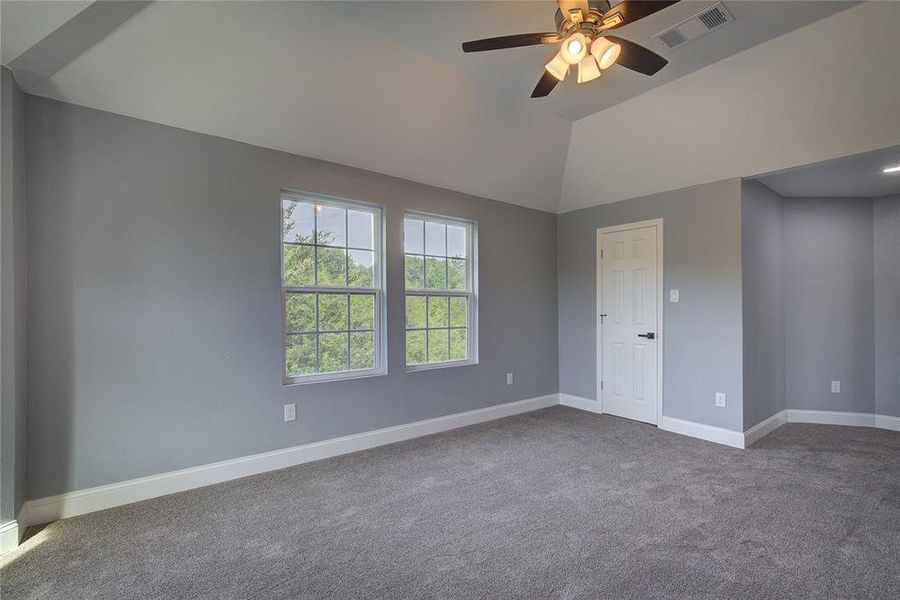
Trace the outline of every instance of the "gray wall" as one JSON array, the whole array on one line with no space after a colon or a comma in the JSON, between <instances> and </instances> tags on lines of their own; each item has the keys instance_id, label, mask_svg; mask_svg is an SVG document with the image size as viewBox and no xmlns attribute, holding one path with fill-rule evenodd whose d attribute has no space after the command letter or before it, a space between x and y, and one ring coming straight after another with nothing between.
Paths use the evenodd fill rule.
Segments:
<instances>
[{"instance_id":1,"label":"gray wall","mask_svg":"<svg viewBox=\"0 0 900 600\"><path fill-rule=\"evenodd\" d=\"M881 415L900 416L900 196L874 200L874 221L875 297L874 301L875 319L875 394L876 412Z\"/></svg>"},{"instance_id":2,"label":"gray wall","mask_svg":"<svg viewBox=\"0 0 900 600\"><path fill-rule=\"evenodd\" d=\"M7 68L0 68L0 92L2 108L0 118L0 161L3 165L0 169L0 525L14 519L25 496L26 368L25 344L26 340L25 305L26 292L25 231L25 152L24 139L25 98Z\"/></svg>"},{"instance_id":3,"label":"gray wall","mask_svg":"<svg viewBox=\"0 0 900 600\"><path fill-rule=\"evenodd\" d=\"M27 115L29 286L29 388L28 496L34 498L556 392L558 388L557 353L556 216L350 168L28 96ZM386 204L389 375L361 380L285 387L281 383L280 283L278 267L279 189L287 187ZM402 217L407 208L479 221L480 365L412 373L404 371L403 320ZM282 423L282 403L297 402L298 421ZM506 372L515 373L515 385L505 386Z\"/></svg>"},{"instance_id":4,"label":"gray wall","mask_svg":"<svg viewBox=\"0 0 900 600\"><path fill-rule=\"evenodd\" d=\"M559 216L559 371L561 392L596 400L596 230L600 227L656 218L664 218L664 416L679 418L738 431L742 431L741 198L741 180L732 179L565 213ZM728 407L714 407L715 391L727 392ZM668 304L669 288L680 288L680 304Z\"/></svg>"},{"instance_id":5,"label":"gray wall","mask_svg":"<svg viewBox=\"0 0 900 600\"><path fill-rule=\"evenodd\" d=\"M785 310L786 395L788 408L874 413L874 249L872 201L867 199L818 198L785 198L784 203ZM841 394L830 393L831 380L841 380Z\"/></svg>"},{"instance_id":6,"label":"gray wall","mask_svg":"<svg viewBox=\"0 0 900 600\"><path fill-rule=\"evenodd\" d=\"M783 220L783 201L780 196L758 181L752 180L742 182L743 364L743 425L745 430L786 408L785 391L785 342Z\"/></svg>"}]
</instances>

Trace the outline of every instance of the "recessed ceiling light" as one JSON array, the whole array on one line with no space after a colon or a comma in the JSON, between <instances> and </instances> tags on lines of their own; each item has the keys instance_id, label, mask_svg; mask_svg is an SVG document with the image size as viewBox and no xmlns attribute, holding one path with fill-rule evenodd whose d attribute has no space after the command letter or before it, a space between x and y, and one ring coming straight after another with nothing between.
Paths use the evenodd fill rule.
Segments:
<instances>
[{"instance_id":1,"label":"recessed ceiling light","mask_svg":"<svg viewBox=\"0 0 900 600\"><path fill-rule=\"evenodd\" d=\"M900 165L893 165L895 166L890 166L886 167L883 169L883 173L893 173L900 172Z\"/></svg>"}]
</instances>

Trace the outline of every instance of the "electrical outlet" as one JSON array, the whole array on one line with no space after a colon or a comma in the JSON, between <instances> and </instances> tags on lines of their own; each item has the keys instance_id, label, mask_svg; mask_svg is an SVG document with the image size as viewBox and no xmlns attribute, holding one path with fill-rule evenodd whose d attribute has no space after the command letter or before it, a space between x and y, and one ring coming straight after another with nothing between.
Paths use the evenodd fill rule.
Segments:
<instances>
[{"instance_id":1,"label":"electrical outlet","mask_svg":"<svg viewBox=\"0 0 900 600\"><path fill-rule=\"evenodd\" d=\"M506 376L506 384L508 385L512 385L513 383L513 373L507 373Z\"/></svg>"},{"instance_id":2,"label":"electrical outlet","mask_svg":"<svg viewBox=\"0 0 900 600\"><path fill-rule=\"evenodd\" d=\"M726 394L723 392L715 392L715 405L718 407L726 407Z\"/></svg>"},{"instance_id":3,"label":"electrical outlet","mask_svg":"<svg viewBox=\"0 0 900 600\"><path fill-rule=\"evenodd\" d=\"M284 421L287 422L296 420L296 403L284 404Z\"/></svg>"},{"instance_id":4,"label":"electrical outlet","mask_svg":"<svg viewBox=\"0 0 900 600\"><path fill-rule=\"evenodd\" d=\"M670 290L670 303L678 303L679 301L679 289L673 289L675 288L671 289Z\"/></svg>"},{"instance_id":5,"label":"electrical outlet","mask_svg":"<svg viewBox=\"0 0 900 600\"><path fill-rule=\"evenodd\" d=\"M831 382L831 392L834 393L840 393L841 389L841 386L840 381L834 380L832 381Z\"/></svg>"}]
</instances>

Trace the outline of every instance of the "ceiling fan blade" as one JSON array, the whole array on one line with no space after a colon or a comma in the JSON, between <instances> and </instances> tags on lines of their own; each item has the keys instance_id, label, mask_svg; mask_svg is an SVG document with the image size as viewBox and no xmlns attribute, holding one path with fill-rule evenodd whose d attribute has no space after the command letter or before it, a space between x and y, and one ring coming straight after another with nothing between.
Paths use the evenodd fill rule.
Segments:
<instances>
[{"instance_id":1,"label":"ceiling fan blade","mask_svg":"<svg viewBox=\"0 0 900 600\"><path fill-rule=\"evenodd\" d=\"M582 13L582 19L586 19L589 13L589 4L587 0L557 0L559 8L564 18L569 18L571 9L580 9Z\"/></svg>"},{"instance_id":2,"label":"ceiling fan blade","mask_svg":"<svg viewBox=\"0 0 900 600\"><path fill-rule=\"evenodd\" d=\"M532 98L544 97L550 94L550 93L560 81L550 73L545 70L541 78L535 87L531 95Z\"/></svg>"},{"instance_id":3,"label":"ceiling fan blade","mask_svg":"<svg viewBox=\"0 0 900 600\"><path fill-rule=\"evenodd\" d=\"M633 42L614 36L605 36L608 40L621 46L621 52L615 64L620 65L645 75L653 75L669 63L665 58L646 48Z\"/></svg>"},{"instance_id":4,"label":"ceiling fan blade","mask_svg":"<svg viewBox=\"0 0 900 600\"><path fill-rule=\"evenodd\" d=\"M606 29L618 28L644 18L678 2L680 0L626 0L613 7L602 16L601 21L607 25Z\"/></svg>"},{"instance_id":5,"label":"ceiling fan blade","mask_svg":"<svg viewBox=\"0 0 900 600\"><path fill-rule=\"evenodd\" d=\"M558 41L562 38L555 32L545 32L541 33L534 33L518 34L470 41L462 43L462 50L467 53L537 45L553 43Z\"/></svg>"}]
</instances>

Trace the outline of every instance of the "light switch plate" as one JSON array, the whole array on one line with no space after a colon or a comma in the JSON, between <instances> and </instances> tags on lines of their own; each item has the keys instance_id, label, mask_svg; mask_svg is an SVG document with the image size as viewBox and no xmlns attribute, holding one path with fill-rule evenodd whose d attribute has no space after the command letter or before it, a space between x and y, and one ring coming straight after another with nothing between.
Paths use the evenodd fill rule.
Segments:
<instances>
[{"instance_id":1,"label":"light switch plate","mask_svg":"<svg viewBox=\"0 0 900 600\"><path fill-rule=\"evenodd\" d=\"M678 303L679 301L679 289L670 289L670 303Z\"/></svg>"}]
</instances>

